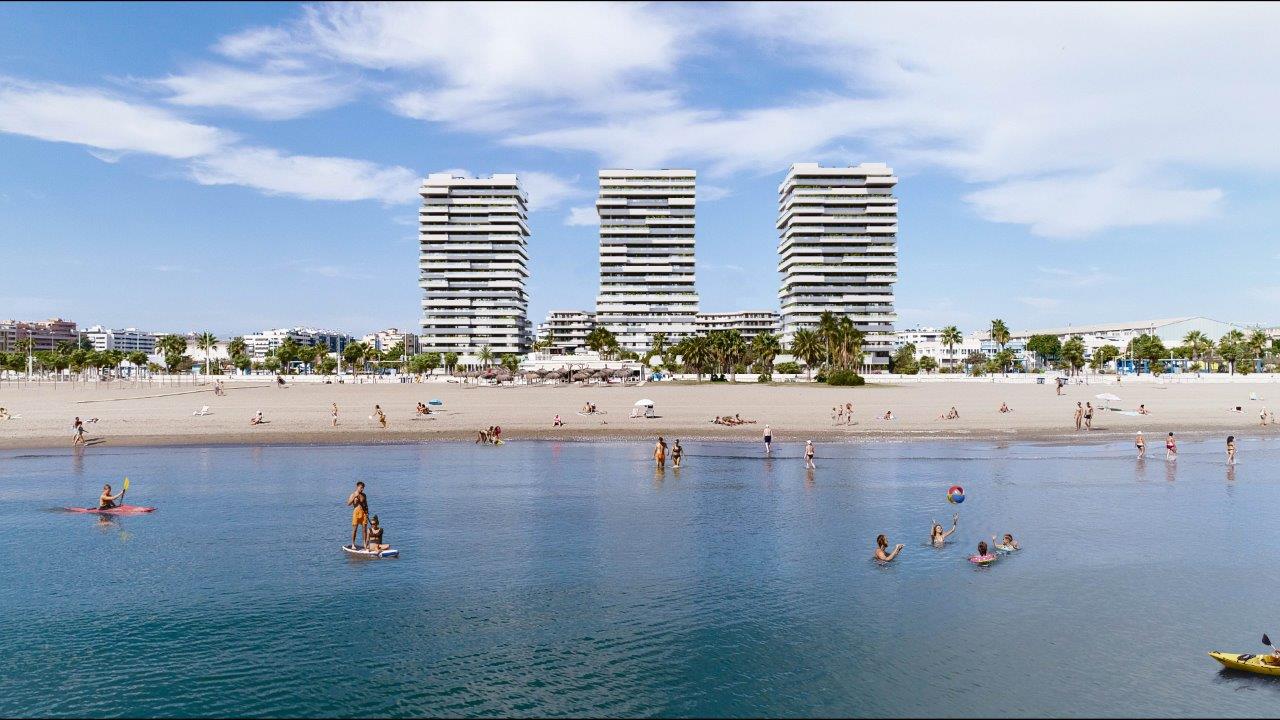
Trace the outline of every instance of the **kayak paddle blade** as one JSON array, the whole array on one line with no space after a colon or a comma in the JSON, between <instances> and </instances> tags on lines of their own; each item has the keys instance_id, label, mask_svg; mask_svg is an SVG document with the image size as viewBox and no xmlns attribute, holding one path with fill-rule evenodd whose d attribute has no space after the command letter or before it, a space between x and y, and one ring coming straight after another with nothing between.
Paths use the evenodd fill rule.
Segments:
<instances>
[{"instance_id":1,"label":"kayak paddle blade","mask_svg":"<svg viewBox=\"0 0 1280 720\"><path fill-rule=\"evenodd\" d=\"M1267 634L1262 635L1262 643L1267 646L1273 646Z\"/></svg>"}]
</instances>

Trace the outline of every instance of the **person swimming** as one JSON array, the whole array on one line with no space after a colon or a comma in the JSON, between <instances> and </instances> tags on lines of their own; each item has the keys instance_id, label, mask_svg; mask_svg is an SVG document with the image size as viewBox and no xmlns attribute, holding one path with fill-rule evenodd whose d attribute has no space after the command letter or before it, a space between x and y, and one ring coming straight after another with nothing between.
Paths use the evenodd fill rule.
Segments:
<instances>
[{"instance_id":1,"label":"person swimming","mask_svg":"<svg viewBox=\"0 0 1280 720\"><path fill-rule=\"evenodd\" d=\"M979 541L977 548L977 554L968 559L974 563L984 564L989 563L997 559L996 555L990 553L986 541Z\"/></svg>"},{"instance_id":2,"label":"person swimming","mask_svg":"<svg viewBox=\"0 0 1280 720\"><path fill-rule=\"evenodd\" d=\"M1007 533L1003 537L1003 542L996 548L1012 551L1020 550L1020 545L1011 534Z\"/></svg>"},{"instance_id":3,"label":"person swimming","mask_svg":"<svg viewBox=\"0 0 1280 720\"><path fill-rule=\"evenodd\" d=\"M953 514L953 523L950 530L943 532L943 526L935 521L932 526L930 533L930 544L936 547L942 547L945 543L946 539L953 534L956 530L958 522L958 513Z\"/></svg>"},{"instance_id":4,"label":"person swimming","mask_svg":"<svg viewBox=\"0 0 1280 720\"><path fill-rule=\"evenodd\" d=\"M103 510L117 507L117 502L122 499L126 491L122 490L119 494L113 496L111 493L112 487L108 484L104 484L103 491L99 498L99 504L98 509Z\"/></svg>"},{"instance_id":5,"label":"person swimming","mask_svg":"<svg viewBox=\"0 0 1280 720\"><path fill-rule=\"evenodd\" d=\"M876 540L877 546L874 555L874 559L880 562L885 563L893 561L903 549L904 545L900 543L895 545L891 552L886 552L888 544L885 534L879 534Z\"/></svg>"}]
</instances>

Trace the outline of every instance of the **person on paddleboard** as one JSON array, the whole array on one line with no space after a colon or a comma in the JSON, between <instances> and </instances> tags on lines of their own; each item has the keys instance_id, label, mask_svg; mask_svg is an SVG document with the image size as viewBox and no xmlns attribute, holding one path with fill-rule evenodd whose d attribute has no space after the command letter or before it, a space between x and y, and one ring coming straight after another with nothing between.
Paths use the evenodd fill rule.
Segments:
<instances>
[{"instance_id":1,"label":"person on paddleboard","mask_svg":"<svg viewBox=\"0 0 1280 720\"><path fill-rule=\"evenodd\" d=\"M104 484L103 492L100 496L98 510L105 510L117 507L117 501L123 498L125 491L123 490L118 494L113 496L111 493L112 487L108 484Z\"/></svg>"},{"instance_id":2,"label":"person on paddleboard","mask_svg":"<svg viewBox=\"0 0 1280 720\"><path fill-rule=\"evenodd\" d=\"M379 523L379 519L377 515L373 515L370 519L370 527L367 534L365 548L366 550L374 552L380 552L391 549L391 546L383 543L383 529Z\"/></svg>"},{"instance_id":3,"label":"person on paddleboard","mask_svg":"<svg viewBox=\"0 0 1280 720\"><path fill-rule=\"evenodd\" d=\"M346 505L353 507L351 542L350 547L355 548L357 530L360 529L363 537L363 544L367 545L369 540L369 526L367 497L364 492L365 484L361 481L357 481L355 490L348 498Z\"/></svg>"}]
</instances>

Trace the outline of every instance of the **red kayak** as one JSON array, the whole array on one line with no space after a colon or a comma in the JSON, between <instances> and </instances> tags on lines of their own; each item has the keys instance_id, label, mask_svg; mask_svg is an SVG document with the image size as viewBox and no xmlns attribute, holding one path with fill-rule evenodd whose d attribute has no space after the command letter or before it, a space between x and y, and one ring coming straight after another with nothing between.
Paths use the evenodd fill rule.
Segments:
<instances>
[{"instance_id":1,"label":"red kayak","mask_svg":"<svg viewBox=\"0 0 1280 720\"><path fill-rule=\"evenodd\" d=\"M149 507L129 505L121 505L111 508L105 509L69 507L63 509L69 512L93 514L114 515L125 515L149 513L155 511L156 507Z\"/></svg>"}]
</instances>

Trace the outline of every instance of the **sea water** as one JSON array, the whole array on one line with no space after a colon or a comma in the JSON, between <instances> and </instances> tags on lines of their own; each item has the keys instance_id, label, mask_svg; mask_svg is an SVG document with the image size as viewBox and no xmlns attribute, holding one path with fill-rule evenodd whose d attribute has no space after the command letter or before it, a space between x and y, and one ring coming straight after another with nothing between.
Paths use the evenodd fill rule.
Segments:
<instances>
[{"instance_id":1,"label":"sea water","mask_svg":"<svg viewBox=\"0 0 1280 720\"><path fill-rule=\"evenodd\" d=\"M512 442L500 447L458 443L320 447L95 448L0 452L0 525L5 533L0 615L0 716L315 716L1170 715L1267 715L1280 703L1280 680L1222 671L1206 651L1263 652L1261 633L1280 636L1280 443L1244 440L1235 470L1226 467L1221 441L1184 444L1178 462L1167 463L1160 448L1138 463L1129 444L860 443L819 445L816 470L805 471L800 445L782 445L766 460L759 444L687 442L685 468L655 470L649 443ZM357 479L367 482L369 502L400 558L362 561L340 552L352 529L345 500ZM152 515L108 518L59 512L61 506L93 504L106 481L117 489L131 477L127 503L159 507ZM984 569L966 562L977 542L1012 532L1024 549ZM870 559L877 533L906 546L898 560L884 567ZM957 511L959 528L942 550L926 546L930 521L949 522ZM965 488L964 504L948 504L945 490L955 483Z\"/></svg>"}]
</instances>

